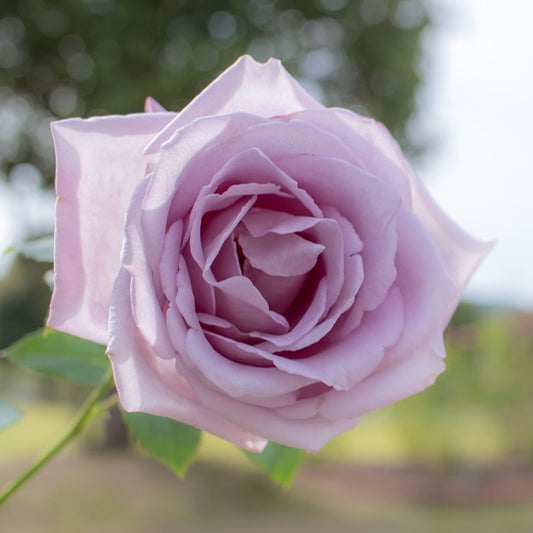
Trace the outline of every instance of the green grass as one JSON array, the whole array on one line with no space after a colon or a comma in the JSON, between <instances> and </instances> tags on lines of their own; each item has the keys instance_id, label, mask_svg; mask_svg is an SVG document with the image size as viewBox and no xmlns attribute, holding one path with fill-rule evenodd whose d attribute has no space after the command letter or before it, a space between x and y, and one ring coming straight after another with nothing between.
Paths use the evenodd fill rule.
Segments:
<instances>
[{"instance_id":1,"label":"green grass","mask_svg":"<svg viewBox=\"0 0 533 533\"><path fill-rule=\"evenodd\" d=\"M309 457L316 460L332 462L387 464L400 464L418 459L432 463L447 462L451 460L471 461L482 463L498 460L506 451L505 437L499 428L491 424L482 410L478 413L467 412L459 413L449 412L444 408L437 411L427 427L421 417L409 416L409 405L404 405L405 409L386 408L365 417L358 427L341 435L329 443L317 454ZM42 402L21 407L24 415L21 421L0 433L0 458L12 458L34 456L56 440L68 426L75 409L70 405L54 402ZM244 465L249 463L237 447L209 434L203 433L199 455L201 459ZM94 437L101 432L98 422L89 432Z\"/></svg>"},{"instance_id":2,"label":"green grass","mask_svg":"<svg viewBox=\"0 0 533 533\"><path fill-rule=\"evenodd\" d=\"M0 459L13 459L37 454L54 442L68 426L70 420L74 413L73 407L68 404L40 402L36 404L19 406L24 414L23 418L17 423L4 430L0 434Z\"/></svg>"}]
</instances>

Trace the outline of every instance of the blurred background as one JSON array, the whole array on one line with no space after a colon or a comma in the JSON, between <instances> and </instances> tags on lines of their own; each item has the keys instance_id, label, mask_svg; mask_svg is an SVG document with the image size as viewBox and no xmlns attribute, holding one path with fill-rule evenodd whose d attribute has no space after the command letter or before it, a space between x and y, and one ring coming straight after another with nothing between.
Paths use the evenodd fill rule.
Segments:
<instances>
[{"instance_id":1,"label":"blurred background","mask_svg":"<svg viewBox=\"0 0 533 533\"><path fill-rule=\"evenodd\" d=\"M315 96L328 105L341 105L383 121L402 145L422 179L445 210L476 236L500 241L474 278L447 332L447 372L425 393L367 416L357 429L338 438L304 465L290 493L278 488L255 470L236 449L212 437L205 437L199 460L183 482L133 449L116 419L92 430L81 442L30 482L5 508L6 530L29 531L204 531L254 527L254 531L355 531L366 532L439 531L530 532L533 528L533 386L533 224L530 207L533 178L529 159L533 113L533 33L528 26L533 17L533 4L525 0L507 0L505 4L475 0L156 0L136 3L126 0L13 0L0 6L0 249L10 249L0 261L0 349L43 324L50 298L48 241L37 241L45 252L24 254L23 242L49 236L53 228L53 153L48 122L66 117L142 111L145 97L149 95L176 112L240 55L248 53L261 62L274 55ZM0 359L0 395L25 412L21 422L0 434L0 485L17 473L64 429L87 389L26 374Z\"/></svg>"}]
</instances>

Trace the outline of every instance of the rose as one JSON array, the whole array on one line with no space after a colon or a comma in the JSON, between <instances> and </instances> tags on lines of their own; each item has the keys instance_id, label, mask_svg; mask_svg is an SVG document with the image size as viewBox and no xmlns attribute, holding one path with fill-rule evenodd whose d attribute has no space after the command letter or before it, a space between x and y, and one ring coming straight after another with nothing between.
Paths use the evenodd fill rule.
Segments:
<instances>
[{"instance_id":1,"label":"rose","mask_svg":"<svg viewBox=\"0 0 533 533\"><path fill-rule=\"evenodd\" d=\"M54 328L108 345L116 384L123 408L172 418L200 428L253 450L260 450L269 440L314 451L339 433L355 426L363 414L429 387L444 367L442 334L466 282L489 247L469 237L442 213L417 180L397 145L383 125L344 109L327 109L315 100L274 60L261 65L244 56L178 114L168 113L148 98L145 114L64 120L52 125L57 158L57 212L54 291L48 324Z\"/></svg>"}]
</instances>

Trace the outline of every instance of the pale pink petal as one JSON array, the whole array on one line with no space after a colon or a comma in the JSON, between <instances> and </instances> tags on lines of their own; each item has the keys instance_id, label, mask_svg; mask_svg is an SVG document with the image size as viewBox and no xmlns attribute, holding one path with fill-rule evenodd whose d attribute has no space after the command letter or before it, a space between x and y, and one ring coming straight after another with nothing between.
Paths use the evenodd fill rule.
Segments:
<instances>
[{"instance_id":1,"label":"pale pink petal","mask_svg":"<svg viewBox=\"0 0 533 533\"><path fill-rule=\"evenodd\" d=\"M142 234L140 230L140 209L150 178L145 178L139 183L132 196L125 223L125 238L122 253L122 259L123 269L127 270L132 277L130 288L131 311L139 333L158 355L163 358L173 358L174 350L169 338L163 311L165 299L163 293L160 297L156 294L153 282L155 276L148 267L144 253L144 243Z\"/></svg>"},{"instance_id":2,"label":"pale pink petal","mask_svg":"<svg viewBox=\"0 0 533 533\"><path fill-rule=\"evenodd\" d=\"M231 322L219 316L205 313L198 313L198 318L204 327L204 331L206 329L213 332L232 339L245 342L250 342L252 339L249 334L240 330ZM265 366L263 363L259 366ZM269 367L273 365L265 365Z\"/></svg>"},{"instance_id":3,"label":"pale pink petal","mask_svg":"<svg viewBox=\"0 0 533 533\"><path fill-rule=\"evenodd\" d=\"M248 278L259 291L268 303L270 308L278 313L284 314L294 303L305 284L308 278L307 274L292 276L272 276L265 273L264 271L253 268L246 259L243 264L243 274Z\"/></svg>"},{"instance_id":4,"label":"pale pink petal","mask_svg":"<svg viewBox=\"0 0 533 533\"><path fill-rule=\"evenodd\" d=\"M145 113L155 113L166 112L166 109L162 106L154 99L151 97L147 97L145 101L145 108L144 106Z\"/></svg>"},{"instance_id":5,"label":"pale pink petal","mask_svg":"<svg viewBox=\"0 0 533 533\"><path fill-rule=\"evenodd\" d=\"M252 194L250 187L274 187L279 196L284 190L284 197L301 204L298 210L299 213L311 214L315 217L322 217L322 213L312 198L305 190L298 187L298 183L279 168L256 146L247 147L243 150L234 150L238 145L240 138L234 138L230 143L212 146L208 151L209 159L220 158L224 166L212 176L208 184L199 192L198 197L214 192L223 187L229 185L232 191L244 193L248 190ZM176 216L176 208L181 198L175 198L171 210L172 216ZM274 199L274 205L270 205L269 209L276 210L278 200L277 195ZM285 203L280 203L279 211L284 212ZM267 188L262 193L259 188L257 194L267 194ZM195 169L195 177L197 172L202 172L202 169Z\"/></svg>"},{"instance_id":6,"label":"pale pink petal","mask_svg":"<svg viewBox=\"0 0 533 533\"><path fill-rule=\"evenodd\" d=\"M196 119L202 117L243 112L258 115L265 118L281 115L286 115L304 109L320 109L324 107L307 93L282 66L279 60L272 59L262 64L255 61L249 56L242 56L206 88L186 107L180 113L172 123L156 137L147 149L147 152L154 152L173 135L175 131Z\"/></svg>"},{"instance_id":7,"label":"pale pink petal","mask_svg":"<svg viewBox=\"0 0 533 533\"><path fill-rule=\"evenodd\" d=\"M200 199L196 204L191 216L192 220L190 238L190 244L191 254L201 269L205 271L210 268L223 245L250 208L254 203L257 197L253 194L242 197L242 194L228 195L209 194ZM210 213L209 221L202 219L206 213Z\"/></svg>"},{"instance_id":8,"label":"pale pink petal","mask_svg":"<svg viewBox=\"0 0 533 533\"><path fill-rule=\"evenodd\" d=\"M309 272L316 264L318 258L326 248L324 245L312 242L294 233L281 235L272 233L259 237L252 237L248 232L241 232L237 238L245 256L252 266L272 276L298 276Z\"/></svg>"},{"instance_id":9,"label":"pale pink petal","mask_svg":"<svg viewBox=\"0 0 533 533\"><path fill-rule=\"evenodd\" d=\"M271 334L263 331L250 333L251 336L261 339L267 342L258 343L258 347L269 352L273 352L292 349L295 344L303 338L307 337L310 331L314 328L326 311L328 282L326 278L322 278L319 282L310 303L305 302L304 312L298 322L288 331L281 334Z\"/></svg>"},{"instance_id":10,"label":"pale pink petal","mask_svg":"<svg viewBox=\"0 0 533 533\"><path fill-rule=\"evenodd\" d=\"M112 286L119 269L125 217L133 190L145 174L144 147L152 137L166 125L173 115L159 113L121 116L111 116L86 120L71 119L51 124L56 153L56 188L57 194L55 248L55 283L48 323L52 328L106 344L108 311Z\"/></svg>"},{"instance_id":11,"label":"pale pink petal","mask_svg":"<svg viewBox=\"0 0 533 533\"><path fill-rule=\"evenodd\" d=\"M264 353L255 346L245 342L241 342L233 338L226 335L222 335L213 331L203 330L206 338L214 349L217 352L222 356L234 362L253 367L274 367L268 357L264 357ZM204 314L202 322L205 325L209 325L209 322L216 322L218 318L210 316L207 320Z\"/></svg>"},{"instance_id":12,"label":"pale pink petal","mask_svg":"<svg viewBox=\"0 0 533 533\"><path fill-rule=\"evenodd\" d=\"M235 424L240 423L252 432L259 431L266 439L289 446L315 452L336 436L356 426L360 419L359 417L330 420L321 416L317 416L300 420L296 418L285 417L275 410L247 404L226 394L221 393L210 387L206 387L198 378L192 375L187 376L188 381L201 397L204 405L211 411L225 418L231 423Z\"/></svg>"},{"instance_id":13,"label":"pale pink petal","mask_svg":"<svg viewBox=\"0 0 533 533\"><path fill-rule=\"evenodd\" d=\"M283 372L272 366L268 367L250 366L234 362L218 353L208 341L203 332L190 329L187 333L185 352L181 356L189 368L195 368L199 370L200 375L211 382L212 386L224 391L233 397L250 396L266 398L283 395L299 390L303 386L308 385L311 381L304 377Z\"/></svg>"},{"instance_id":14,"label":"pale pink petal","mask_svg":"<svg viewBox=\"0 0 533 533\"><path fill-rule=\"evenodd\" d=\"M153 271L157 270L162 250L166 228L177 220L184 219L199 195L201 189L211 181L213 177L227 161L227 149L221 149L219 144L229 140L236 130L246 129L250 125L262 120L250 115L233 115L222 117L211 117L199 120L192 125L177 132L172 142L162 148L153 170L153 176L143 203L142 225L146 240L146 253ZM214 155L205 148L215 142L218 150ZM173 211L169 212L172 204Z\"/></svg>"},{"instance_id":15,"label":"pale pink petal","mask_svg":"<svg viewBox=\"0 0 533 533\"><path fill-rule=\"evenodd\" d=\"M164 246L159 267L159 273L163 292L169 302L175 298L177 289L176 282L176 274L178 270L178 265L180 254L180 250L183 233L183 221L176 221L169 229L165 236Z\"/></svg>"},{"instance_id":16,"label":"pale pink petal","mask_svg":"<svg viewBox=\"0 0 533 533\"><path fill-rule=\"evenodd\" d=\"M194 296L196 312L202 312L210 314L214 314L216 305L214 287L205 281L204 274L198 265L196 261L192 258L189 246L186 246L183 250L182 254L185 260L191 285L191 289Z\"/></svg>"},{"instance_id":17,"label":"pale pink petal","mask_svg":"<svg viewBox=\"0 0 533 533\"><path fill-rule=\"evenodd\" d=\"M301 232L311 228L323 219L319 218L300 216L296 216L289 213L264 209L253 207L247 214L246 218L243 220L243 224L251 235L255 237L260 237L268 233L287 234Z\"/></svg>"},{"instance_id":18,"label":"pale pink petal","mask_svg":"<svg viewBox=\"0 0 533 533\"><path fill-rule=\"evenodd\" d=\"M401 194L406 204L411 206L413 211L419 218L437 245L442 260L461 292L474 271L493 246L494 242L482 242L472 237L447 216L429 194L410 166L397 142L384 125L346 110L336 109L333 114L316 111L304 112L303 116L311 118L337 134L363 159L363 163L369 172L393 185ZM347 131L334 125L334 116L348 126Z\"/></svg>"},{"instance_id":19,"label":"pale pink petal","mask_svg":"<svg viewBox=\"0 0 533 533\"><path fill-rule=\"evenodd\" d=\"M113 301L110 314L111 336L108 352L113 369L114 377L122 405L126 411L138 411L171 418L204 430L252 451L261 451L267 443L265 439L253 434L204 407L194 391L187 382L175 369L172 360L160 359L138 335L130 310L129 287L132 278L126 270L122 270L117 279L113 292Z\"/></svg>"},{"instance_id":20,"label":"pale pink petal","mask_svg":"<svg viewBox=\"0 0 533 533\"><path fill-rule=\"evenodd\" d=\"M386 348L394 344L400 337L404 323L403 304L398 290L392 289L383 304L373 311L365 314L358 328L347 338L332 345L319 343L304 350L301 358L293 359L273 355L272 360L276 367L285 372L297 374L323 383L338 390L348 390L353 387L372 372L382 360Z\"/></svg>"},{"instance_id":21,"label":"pale pink petal","mask_svg":"<svg viewBox=\"0 0 533 533\"><path fill-rule=\"evenodd\" d=\"M383 125L370 118L359 115L350 110L334 108L325 110L306 110L294 115L301 120L309 120L319 127L335 135L352 153L352 158L356 159L357 165L381 181L390 185L402 198L405 205L411 206L411 186L408 174L410 168L398 144Z\"/></svg>"},{"instance_id":22,"label":"pale pink petal","mask_svg":"<svg viewBox=\"0 0 533 533\"><path fill-rule=\"evenodd\" d=\"M398 247L396 262L398 275L394 285L401 291L405 315L405 324L402 336L392 350L395 355L403 356L425 345L446 327L450 314L457 304L460 296L460 291L443 264L436 247L418 219L408 209L402 208L398 215Z\"/></svg>"},{"instance_id":23,"label":"pale pink petal","mask_svg":"<svg viewBox=\"0 0 533 533\"><path fill-rule=\"evenodd\" d=\"M238 276L242 273L235 241L231 239L227 239L222 245L211 266L211 270L216 280L221 281L230 277Z\"/></svg>"},{"instance_id":24,"label":"pale pink petal","mask_svg":"<svg viewBox=\"0 0 533 533\"><path fill-rule=\"evenodd\" d=\"M401 204L401 199L395 191L347 162L334 158L306 154L283 157L279 156L276 160L277 165L290 175L298 175L300 186L310 193L313 198L320 199L320 205L333 206L346 219L350 222L363 245L361 253L365 275L364 281L358 293L352 312L357 315L357 322L364 311L375 309L384 299L396 275L394 260L397 242L396 215ZM328 176L327 181L322 178Z\"/></svg>"},{"instance_id":25,"label":"pale pink petal","mask_svg":"<svg viewBox=\"0 0 533 533\"><path fill-rule=\"evenodd\" d=\"M350 390L338 392L333 390L325 396L319 410L322 415L333 420L361 416L371 411L393 403L423 390L432 385L438 375L444 371L445 366L441 356L428 348L419 350L404 358L392 360L384 359L388 363L378 368L365 379Z\"/></svg>"},{"instance_id":26,"label":"pale pink petal","mask_svg":"<svg viewBox=\"0 0 533 533\"><path fill-rule=\"evenodd\" d=\"M216 283L215 288L217 315L228 320L241 330L246 332L257 331L280 334L288 331L289 325L286 319L281 315L269 309L268 303L249 279L243 276L236 276Z\"/></svg>"},{"instance_id":27,"label":"pale pink petal","mask_svg":"<svg viewBox=\"0 0 533 533\"><path fill-rule=\"evenodd\" d=\"M436 244L441 258L460 293L480 263L494 246L495 242L483 242L476 239L467 233L446 215L427 192L422 184L413 176L413 198L413 212L418 216ZM449 313L449 319L454 308L450 308Z\"/></svg>"}]
</instances>

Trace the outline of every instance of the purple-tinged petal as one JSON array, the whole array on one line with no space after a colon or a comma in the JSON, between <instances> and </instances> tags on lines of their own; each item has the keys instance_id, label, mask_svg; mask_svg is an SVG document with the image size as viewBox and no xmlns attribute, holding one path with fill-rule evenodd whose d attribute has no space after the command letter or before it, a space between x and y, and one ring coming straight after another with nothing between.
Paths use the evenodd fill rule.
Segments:
<instances>
[{"instance_id":1,"label":"purple-tinged petal","mask_svg":"<svg viewBox=\"0 0 533 533\"><path fill-rule=\"evenodd\" d=\"M273 366L265 367L242 365L222 356L216 351L201 331L188 330L186 341L186 350L182 355L187 367L197 369L204 378L217 388L236 398L244 396L250 396L268 398L287 394L298 390L312 382L304 377L281 372Z\"/></svg>"},{"instance_id":2,"label":"purple-tinged petal","mask_svg":"<svg viewBox=\"0 0 533 533\"><path fill-rule=\"evenodd\" d=\"M323 219L303 216L296 216L289 213L253 207L247 214L243 221L243 223L249 233L254 237L260 237L270 233L276 233L281 235L301 232L313 227Z\"/></svg>"},{"instance_id":3,"label":"purple-tinged petal","mask_svg":"<svg viewBox=\"0 0 533 533\"><path fill-rule=\"evenodd\" d=\"M460 296L459 290L443 264L436 247L418 219L408 209L402 208L398 215L398 247L396 261L398 275L394 286L400 290L404 304L405 320L404 330L398 343L390 351L400 357L428 344L428 340L443 332L452 311L456 306Z\"/></svg>"},{"instance_id":4,"label":"purple-tinged petal","mask_svg":"<svg viewBox=\"0 0 533 533\"><path fill-rule=\"evenodd\" d=\"M195 392L181 375L176 372L172 360L160 359L143 340L138 334L130 311L129 288L132 276L125 270L120 271L113 292L113 300L110 312L111 331L108 352L121 403L126 411L143 412L171 418L207 431L249 450L260 452L267 443L265 439L257 436L219 416L210 410L205 408Z\"/></svg>"},{"instance_id":5,"label":"purple-tinged petal","mask_svg":"<svg viewBox=\"0 0 533 533\"><path fill-rule=\"evenodd\" d=\"M422 391L433 384L437 376L444 371L445 366L441 356L430 349L421 349L406 357L389 361L385 356L384 364L379 367L365 379L349 390L343 391L332 391L326 395L320 407L319 411L324 417L336 420L340 418L361 416L371 411L390 404Z\"/></svg>"},{"instance_id":6,"label":"purple-tinged petal","mask_svg":"<svg viewBox=\"0 0 533 533\"><path fill-rule=\"evenodd\" d=\"M259 431L265 438L281 444L306 450L316 452L334 437L356 426L360 418L330 420L319 416L303 419L283 417L279 411L249 404L205 386L198 378L190 374L187 378L192 387L196 390L206 408L223 417L234 424L239 423L253 432Z\"/></svg>"},{"instance_id":7,"label":"purple-tinged petal","mask_svg":"<svg viewBox=\"0 0 533 533\"><path fill-rule=\"evenodd\" d=\"M202 188L209 183L227 160L227 148L223 149L219 145L230 139L236 130L244 129L262 120L257 117L241 114L229 116L200 119L191 126L178 131L169 143L162 148L153 170L151 182L143 202L142 225L146 240L146 253L153 271L157 269L162 250L164 235L169 225L180 219L184 220L197 199ZM214 143L219 151L213 154L205 148Z\"/></svg>"},{"instance_id":8,"label":"purple-tinged petal","mask_svg":"<svg viewBox=\"0 0 533 533\"><path fill-rule=\"evenodd\" d=\"M319 198L322 206L334 206L341 216L349 221L363 244L361 253L365 275L364 281L358 293L352 312L358 321L364 311L373 310L383 301L396 276L394 261L397 243L396 216L401 204L401 198L395 191L347 162L334 158L311 155L297 155L277 159L277 165L291 175L298 175L301 186L307 190L313 198ZM329 176L326 181L322 176Z\"/></svg>"},{"instance_id":9,"label":"purple-tinged petal","mask_svg":"<svg viewBox=\"0 0 533 533\"><path fill-rule=\"evenodd\" d=\"M55 329L105 344L107 340L107 324L111 290L119 269L125 217L133 190L145 173L145 163L142 152L148 141L172 119L173 115L159 113L96 118L87 120L71 119L53 123L52 128L56 153L56 189L57 193L55 247L55 282L48 324Z\"/></svg>"},{"instance_id":10,"label":"purple-tinged petal","mask_svg":"<svg viewBox=\"0 0 533 533\"><path fill-rule=\"evenodd\" d=\"M227 239L223 243L211 266L211 270L215 279L218 281L243 274L242 273L235 241L231 239Z\"/></svg>"},{"instance_id":11,"label":"purple-tinged petal","mask_svg":"<svg viewBox=\"0 0 533 533\"><path fill-rule=\"evenodd\" d=\"M166 109L162 106L154 99L151 97L147 97L145 100L145 104L144 109L145 113L157 113L166 112Z\"/></svg>"},{"instance_id":12,"label":"purple-tinged petal","mask_svg":"<svg viewBox=\"0 0 533 533\"><path fill-rule=\"evenodd\" d=\"M243 264L243 274L251 281L268 303L270 308L275 312L283 314L294 304L296 299L303 288L308 278L307 274L292 276L272 276L265 273L264 271L253 268L246 259Z\"/></svg>"},{"instance_id":13,"label":"purple-tinged petal","mask_svg":"<svg viewBox=\"0 0 533 533\"><path fill-rule=\"evenodd\" d=\"M135 190L128 210L125 227L125 238L122 253L122 260L123 268L129 272L132 277L130 286L131 312L139 333L157 354L163 358L172 358L175 353L169 338L163 311L165 299L163 295L159 298L155 291L153 282L154 274L148 267L144 253L143 238L140 229L140 207L150 179L146 178L139 183Z\"/></svg>"},{"instance_id":14,"label":"purple-tinged petal","mask_svg":"<svg viewBox=\"0 0 533 533\"><path fill-rule=\"evenodd\" d=\"M259 237L252 237L247 231L239 234L238 241L246 258L254 268L262 271L272 276L297 276L307 273L316 265L318 258L326 248L324 245L312 242L294 233L281 235L272 233Z\"/></svg>"},{"instance_id":15,"label":"purple-tinged petal","mask_svg":"<svg viewBox=\"0 0 533 533\"><path fill-rule=\"evenodd\" d=\"M228 320L241 330L245 332L258 331L269 333L285 333L290 328L287 320L281 315L269 309L268 303L254 286L249 279L243 276L236 276L216 283L215 288L217 315Z\"/></svg>"},{"instance_id":16,"label":"purple-tinged petal","mask_svg":"<svg viewBox=\"0 0 533 533\"><path fill-rule=\"evenodd\" d=\"M175 131L202 117L244 112L266 118L281 115L285 115L305 109L322 109L323 105L318 102L307 93L282 66L279 60L271 59L265 63L258 63L249 56L243 56L224 72L197 96L152 142L147 148L147 152L155 153L163 143L169 139Z\"/></svg>"},{"instance_id":17,"label":"purple-tinged petal","mask_svg":"<svg viewBox=\"0 0 533 533\"><path fill-rule=\"evenodd\" d=\"M347 338L332 345L326 343L310 346L307 350L307 356L296 359L274 356L272 360L276 367L285 372L301 375L322 383L337 390L347 390L358 387L358 383L371 374L381 361L384 355L385 349L394 344L400 337L404 323L403 307L400 295L398 290L392 288L383 304L373 311L365 314L357 330Z\"/></svg>"},{"instance_id":18,"label":"purple-tinged petal","mask_svg":"<svg viewBox=\"0 0 533 533\"><path fill-rule=\"evenodd\" d=\"M176 274L178 270L178 265L180 254L181 243L183 234L183 221L176 221L169 229L165 237L164 246L159 267L159 271L161 282L161 287L166 298L169 302L175 298L177 289L176 284Z\"/></svg>"}]
</instances>

